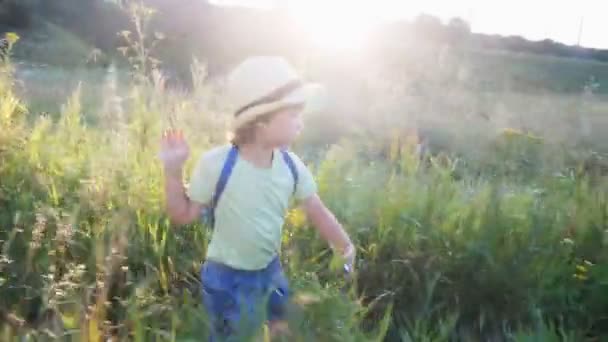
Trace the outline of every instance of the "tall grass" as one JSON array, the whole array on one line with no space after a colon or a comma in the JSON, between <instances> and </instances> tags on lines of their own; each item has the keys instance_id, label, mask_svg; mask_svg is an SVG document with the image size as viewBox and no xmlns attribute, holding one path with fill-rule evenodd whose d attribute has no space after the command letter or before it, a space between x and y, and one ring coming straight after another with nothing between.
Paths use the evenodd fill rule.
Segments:
<instances>
[{"instance_id":1,"label":"tall grass","mask_svg":"<svg viewBox=\"0 0 608 342\"><path fill-rule=\"evenodd\" d=\"M1 199L2 280L0 284L2 316L4 334L7 340L27 334L44 335L50 317L56 320L50 333L73 337L78 340L97 340L103 336L114 336L120 340L130 336L138 340L165 339L200 339L208 330L199 292L199 266L204 257L208 233L199 223L189 227L171 227L163 211L160 165L155 156L162 125L189 125L182 116L176 118L172 113L191 113L193 119L201 107L177 94L165 94L158 78L151 84L134 84L125 100L124 116L112 116L111 120L92 128L83 123L79 89L69 98L57 120L42 115L29 126L10 87L11 77L2 78L3 134L0 157L2 174ZM293 285L308 294L295 300L306 303L306 310L294 315L294 333L302 331L300 339L318 340L321 333L334 337L329 340L341 340L347 332L355 340L367 340L366 335L356 329L360 307L335 287L326 288L317 280L299 274ZM223 136L211 133L224 131L222 119L203 112L189 133L196 155ZM198 125L204 125L210 134L197 132ZM326 325L327 329L318 330L315 322Z\"/></svg>"},{"instance_id":2,"label":"tall grass","mask_svg":"<svg viewBox=\"0 0 608 342\"><path fill-rule=\"evenodd\" d=\"M349 287L333 268L331 254L297 209L290 211L284 231L282 259L296 294L291 319L294 341L343 341L568 340L577 341L607 338L606 319L608 272L608 184L602 170L602 154L580 155L581 147L551 144L524 132L510 131L486 137L483 153L470 155L446 149L419 162L404 141L390 137L380 124L369 130L346 134L344 139L324 149L307 143L316 130L295 147L300 152L313 152L308 160L319 185L320 194L356 241L359 257L356 280ZM155 159L161 128L170 125L183 127L194 152L187 169L206 148L223 141L227 117L211 100L218 97L214 85L206 83L203 66L193 68L197 85L191 94L166 89L159 74L130 84L118 105L104 107L94 127L83 120L81 88L77 88L56 117L40 116L31 124L26 119L26 109L13 92L13 78L8 64L3 64L0 85L0 298L2 340L56 335L63 339L96 341L111 336L118 340L200 340L207 332L207 320L201 305L199 267L204 258L209 234L200 224L172 228L164 212L160 163Z\"/></svg>"}]
</instances>

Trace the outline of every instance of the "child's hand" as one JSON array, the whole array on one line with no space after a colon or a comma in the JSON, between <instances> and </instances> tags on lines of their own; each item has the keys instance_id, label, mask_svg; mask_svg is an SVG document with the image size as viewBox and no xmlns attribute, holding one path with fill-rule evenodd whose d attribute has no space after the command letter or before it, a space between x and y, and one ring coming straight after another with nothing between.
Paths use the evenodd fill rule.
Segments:
<instances>
[{"instance_id":1,"label":"child's hand","mask_svg":"<svg viewBox=\"0 0 608 342\"><path fill-rule=\"evenodd\" d=\"M169 129L164 132L161 141L161 148L159 153L159 157L163 163L166 170L171 172L174 171L180 171L183 165L189 157L189 147L183 136L183 132L180 130Z\"/></svg>"},{"instance_id":2,"label":"child's hand","mask_svg":"<svg viewBox=\"0 0 608 342\"><path fill-rule=\"evenodd\" d=\"M355 246L351 244L347 247L342 256L342 257L345 261L345 271L349 274L353 273L354 272L354 268L356 256Z\"/></svg>"}]
</instances>

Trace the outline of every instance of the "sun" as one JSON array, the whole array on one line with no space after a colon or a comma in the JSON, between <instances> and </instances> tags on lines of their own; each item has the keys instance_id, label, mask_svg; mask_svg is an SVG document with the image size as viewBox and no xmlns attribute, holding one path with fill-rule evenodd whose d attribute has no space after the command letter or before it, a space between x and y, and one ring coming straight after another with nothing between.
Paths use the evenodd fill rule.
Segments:
<instances>
[{"instance_id":1,"label":"sun","mask_svg":"<svg viewBox=\"0 0 608 342\"><path fill-rule=\"evenodd\" d=\"M336 0L328 1L310 0L306 1L294 1L290 6L290 15L313 43L325 49L332 50L349 50L361 48L375 27L382 19L373 11L374 7L369 2Z\"/></svg>"},{"instance_id":2,"label":"sun","mask_svg":"<svg viewBox=\"0 0 608 342\"><path fill-rule=\"evenodd\" d=\"M307 36L308 40L324 50L333 51L353 50L363 48L365 43L373 32L375 28L387 22L407 18L419 13L422 8L426 6L426 1L418 0L209 0L213 4L243 6L265 8L269 9L279 5L283 9L287 9L290 18L303 33ZM443 6L448 0L432 0Z\"/></svg>"}]
</instances>

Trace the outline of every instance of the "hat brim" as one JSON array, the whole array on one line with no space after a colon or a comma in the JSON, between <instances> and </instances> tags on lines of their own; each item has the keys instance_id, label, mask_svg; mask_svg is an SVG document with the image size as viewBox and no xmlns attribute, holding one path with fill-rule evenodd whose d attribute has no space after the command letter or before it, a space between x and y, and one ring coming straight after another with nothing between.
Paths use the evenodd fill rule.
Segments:
<instances>
[{"instance_id":1,"label":"hat brim","mask_svg":"<svg viewBox=\"0 0 608 342\"><path fill-rule=\"evenodd\" d=\"M308 112L318 110L323 106L324 92L325 88L320 84L316 83L307 83L297 89L279 101L265 104L253 107L239 114L233 121L233 129L237 129L261 116L291 105L303 105L304 107L303 112Z\"/></svg>"}]
</instances>

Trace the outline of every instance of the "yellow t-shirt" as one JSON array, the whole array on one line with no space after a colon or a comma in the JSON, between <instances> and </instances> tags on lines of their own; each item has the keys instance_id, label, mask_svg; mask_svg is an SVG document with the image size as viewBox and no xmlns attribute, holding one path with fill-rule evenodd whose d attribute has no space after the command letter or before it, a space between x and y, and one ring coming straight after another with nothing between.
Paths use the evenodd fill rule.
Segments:
<instances>
[{"instance_id":1,"label":"yellow t-shirt","mask_svg":"<svg viewBox=\"0 0 608 342\"><path fill-rule=\"evenodd\" d=\"M293 193L294 178L280 151L276 150L273 156L272 166L268 168L258 168L238 155L231 174L215 210L215 225L207 253L207 258L227 265L234 268L246 270L255 270L264 268L280 251L282 228L291 197ZM213 193L231 145L225 145L213 149L203 154L194 169L188 190L188 194L191 200L207 204L211 203ZM294 198L300 201L312 195L317 191L316 184L311 173L301 160L294 153L289 152L298 171L298 182Z\"/></svg>"}]
</instances>

